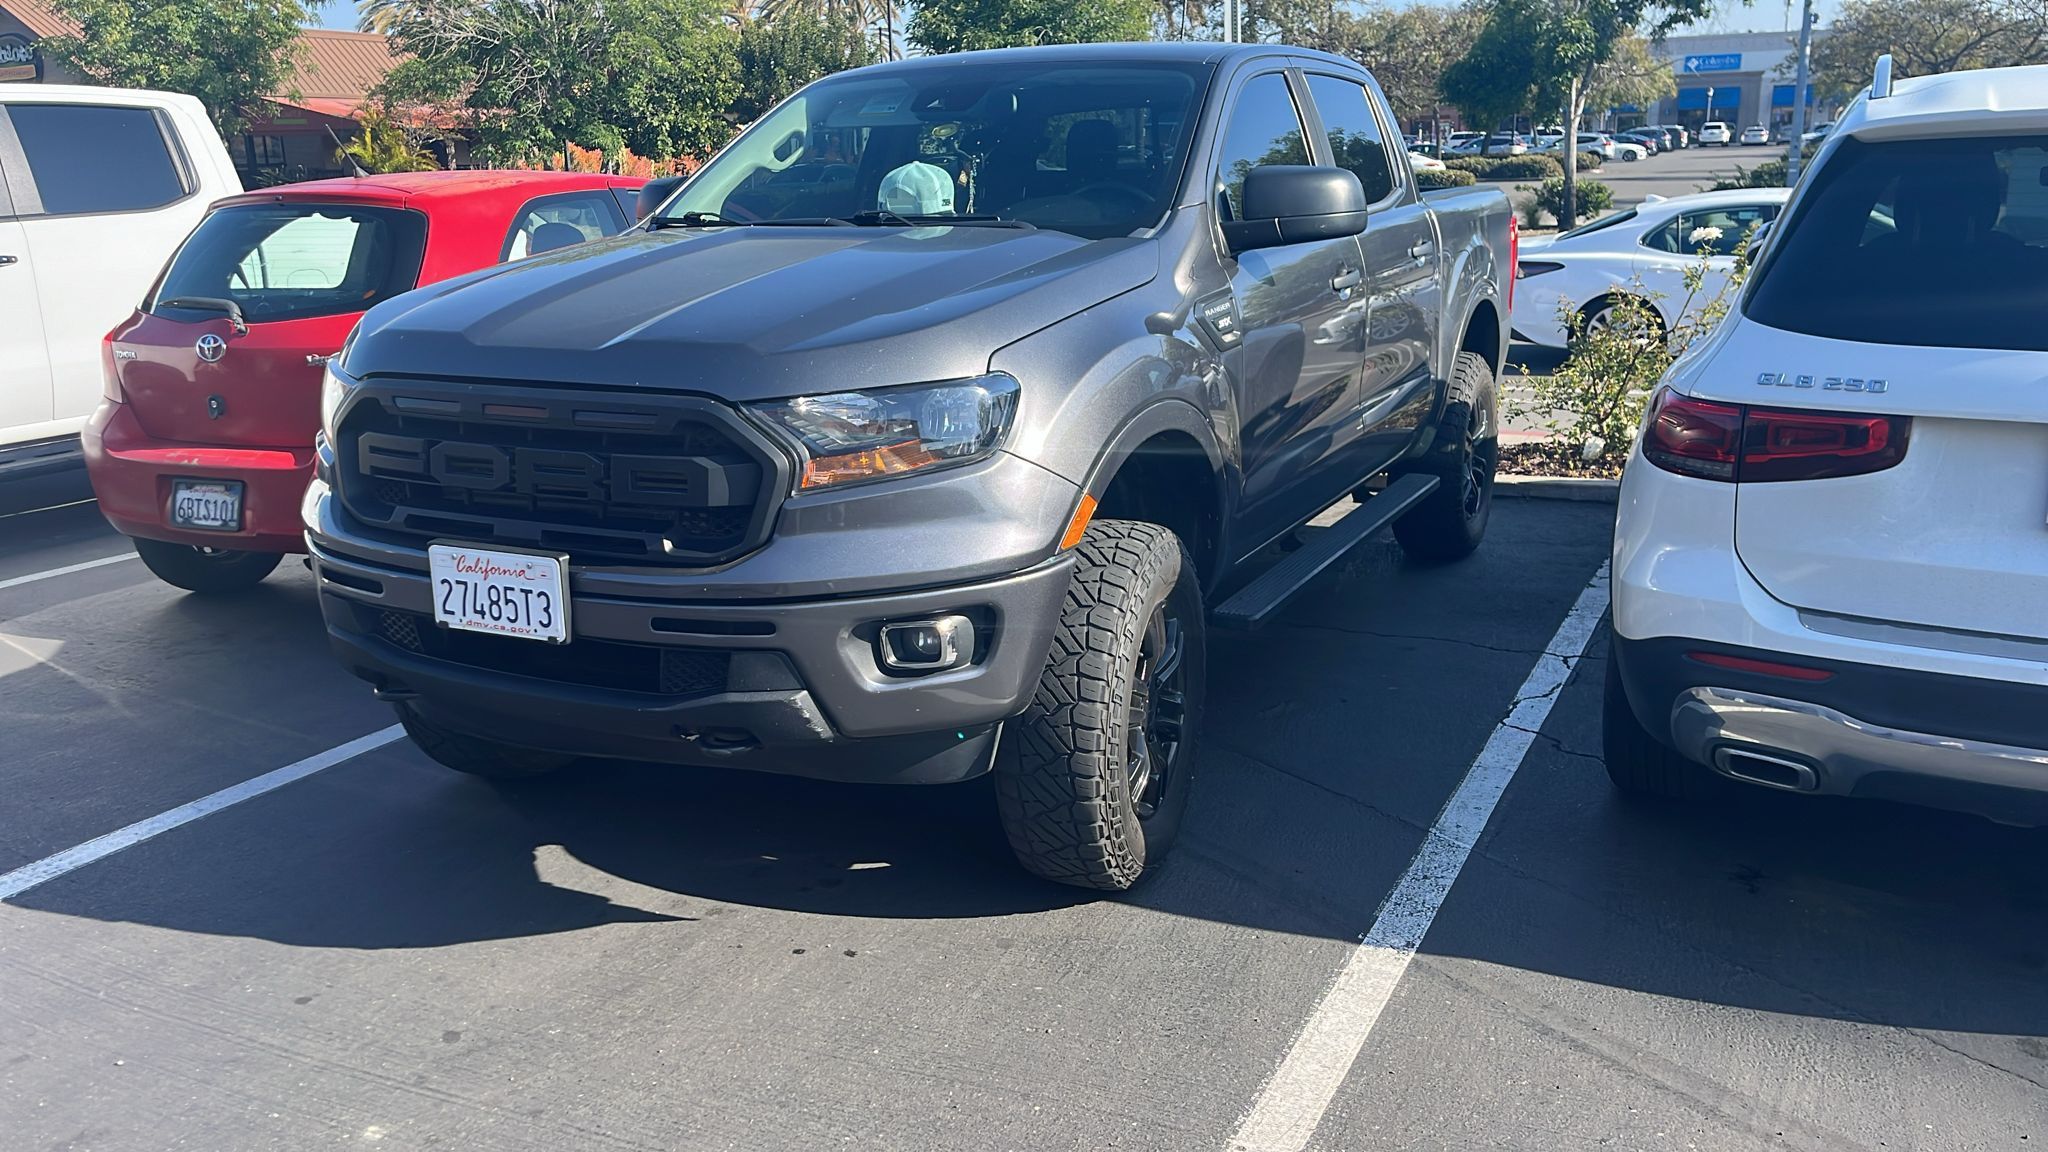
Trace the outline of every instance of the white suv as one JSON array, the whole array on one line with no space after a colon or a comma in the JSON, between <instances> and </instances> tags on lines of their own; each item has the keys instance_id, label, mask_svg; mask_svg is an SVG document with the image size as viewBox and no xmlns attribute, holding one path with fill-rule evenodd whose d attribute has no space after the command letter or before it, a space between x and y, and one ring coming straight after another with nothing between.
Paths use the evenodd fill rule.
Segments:
<instances>
[{"instance_id":1,"label":"white suv","mask_svg":"<svg viewBox=\"0 0 2048 1152\"><path fill-rule=\"evenodd\" d=\"M1712 144L1725 147L1731 143L1733 138L1728 123L1717 121L1709 121L1704 123L1699 133L1698 142L1701 146Z\"/></svg>"},{"instance_id":2,"label":"white suv","mask_svg":"<svg viewBox=\"0 0 2048 1152\"><path fill-rule=\"evenodd\" d=\"M1608 773L1624 792L1695 796L1708 772L1788 791L1874 796L1970 811L2008 823L2048 824L2048 389L2048 321L2048 66L1962 72L1890 82L1887 57L1870 92L1844 115L1762 249L1738 308L1666 374L1621 483L1604 737Z\"/></svg>"},{"instance_id":3,"label":"white suv","mask_svg":"<svg viewBox=\"0 0 2048 1152\"><path fill-rule=\"evenodd\" d=\"M102 341L112 327L132 312L213 199L243 191L229 157L201 102L188 95L139 90L30 84L0 84L0 479L78 462L78 431L101 400L104 376Z\"/></svg>"}]
</instances>

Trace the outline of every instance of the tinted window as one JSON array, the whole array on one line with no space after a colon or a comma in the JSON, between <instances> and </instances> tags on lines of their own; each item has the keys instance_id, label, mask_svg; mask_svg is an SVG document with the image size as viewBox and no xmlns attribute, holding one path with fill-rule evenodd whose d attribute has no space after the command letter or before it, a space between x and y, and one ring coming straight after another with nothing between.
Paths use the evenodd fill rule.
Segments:
<instances>
[{"instance_id":1,"label":"tinted window","mask_svg":"<svg viewBox=\"0 0 2048 1152\"><path fill-rule=\"evenodd\" d=\"M1745 239L1764 223L1774 218L1777 213L1776 205L1749 204L1728 206L1683 213L1642 237L1644 246L1671 253L1732 256Z\"/></svg>"},{"instance_id":2,"label":"tinted window","mask_svg":"<svg viewBox=\"0 0 2048 1152\"><path fill-rule=\"evenodd\" d=\"M1257 76L1248 82L1238 96L1223 143L1219 172L1233 219L1242 215L1242 189L1245 177L1256 166L1309 164L1299 114L1284 77L1276 73Z\"/></svg>"},{"instance_id":3,"label":"tinted window","mask_svg":"<svg viewBox=\"0 0 2048 1152\"><path fill-rule=\"evenodd\" d=\"M181 167L171 152L155 112L147 109L54 104L16 103L7 109L41 198L44 213L65 214L129 211L158 207L182 198L188 191Z\"/></svg>"},{"instance_id":4,"label":"tinted window","mask_svg":"<svg viewBox=\"0 0 2048 1152\"><path fill-rule=\"evenodd\" d=\"M1395 181L1382 134L1370 108L1364 88L1356 82L1335 77L1312 75L1307 78L1311 97L1320 115L1335 164L1355 172L1364 187L1367 203L1376 203L1392 193Z\"/></svg>"},{"instance_id":5,"label":"tinted window","mask_svg":"<svg viewBox=\"0 0 2048 1152\"><path fill-rule=\"evenodd\" d=\"M887 71L826 78L801 91L748 131L691 180L667 209L668 219L699 211L738 221L801 221L885 213L913 219L992 215L1093 238L1121 237L1160 222L1182 178L1196 107L1210 75L1209 65L1135 64L1037 58L1003 63L921 63Z\"/></svg>"},{"instance_id":6,"label":"tinted window","mask_svg":"<svg viewBox=\"0 0 2048 1152\"><path fill-rule=\"evenodd\" d=\"M610 194L602 189L587 192L552 196L530 201L521 209L510 230L502 259L515 259L615 234L623 228L625 222Z\"/></svg>"},{"instance_id":7,"label":"tinted window","mask_svg":"<svg viewBox=\"0 0 2048 1152\"><path fill-rule=\"evenodd\" d=\"M1635 219L1637 215L1636 210L1630 209L1625 211L1607 216L1560 234L1559 239L1566 239L1604 230Z\"/></svg>"},{"instance_id":8,"label":"tinted window","mask_svg":"<svg viewBox=\"0 0 2048 1152\"><path fill-rule=\"evenodd\" d=\"M285 203L231 206L211 212L173 258L150 311L184 318L184 313L163 303L185 296L235 300L249 321L258 322L357 312L416 286L426 235L425 217L410 211L352 205Z\"/></svg>"},{"instance_id":9,"label":"tinted window","mask_svg":"<svg viewBox=\"0 0 2048 1152\"><path fill-rule=\"evenodd\" d=\"M1815 172L1797 210L1782 226L1746 303L1745 314L1763 324L1813 335L1888 343L2048 351L2048 327L2039 322L2048 307L2048 136L2009 136L1868 143L1849 139Z\"/></svg>"}]
</instances>

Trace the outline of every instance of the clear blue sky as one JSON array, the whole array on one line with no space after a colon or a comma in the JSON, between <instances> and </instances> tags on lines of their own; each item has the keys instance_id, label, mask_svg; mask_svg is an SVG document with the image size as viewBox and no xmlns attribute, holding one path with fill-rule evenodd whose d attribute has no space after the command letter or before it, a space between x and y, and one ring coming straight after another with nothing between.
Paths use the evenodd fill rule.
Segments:
<instances>
[{"instance_id":1,"label":"clear blue sky","mask_svg":"<svg viewBox=\"0 0 2048 1152\"><path fill-rule=\"evenodd\" d=\"M1788 7L1783 0L1758 0L1753 4L1746 4L1739 0L1721 0L1713 16L1699 25L1685 30L1689 32L1775 31L1787 27L1796 30L1799 13L1797 6ZM355 5L353 0L326 0L317 13L322 27L352 30L355 26ZM1825 23L1835 8L1837 0L1816 0L1816 23Z\"/></svg>"}]
</instances>

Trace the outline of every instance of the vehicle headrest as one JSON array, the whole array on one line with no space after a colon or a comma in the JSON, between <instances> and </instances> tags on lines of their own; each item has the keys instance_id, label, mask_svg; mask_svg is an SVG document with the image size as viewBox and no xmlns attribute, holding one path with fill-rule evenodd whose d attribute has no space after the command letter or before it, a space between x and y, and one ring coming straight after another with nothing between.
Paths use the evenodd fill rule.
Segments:
<instances>
[{"instance_id":1,"label":"vehicle headrest","mask_svg":"<svg viewBox=\"0 0 2048 1152\"><path fill-rule=\"evenodd\" d=\"M582 231L571 225L561 222L547 222L534 229L529 238L529 255L534 255L571 246L583 242L585 237Z\"/></svg>"}]
</instances>

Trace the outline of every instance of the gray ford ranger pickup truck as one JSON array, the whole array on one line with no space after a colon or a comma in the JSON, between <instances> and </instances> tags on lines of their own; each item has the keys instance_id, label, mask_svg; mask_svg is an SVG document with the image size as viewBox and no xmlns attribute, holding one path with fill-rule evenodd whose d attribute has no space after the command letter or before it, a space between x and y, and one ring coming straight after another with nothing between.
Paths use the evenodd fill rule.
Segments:
<instances>
[{"instance_id":1,"label":"gray ford ranger pickup truck","mask_svg":"<svg viewBox=\"0 0 2048 1152\"><path fill-rule=\"evenodd\" d=\"M639 229L440 283L374 307L327 368L316 479L303 506L325 622L340 659L392 703L418 746L449 767L487 777L529 776L595 758L715 765L849 781L949 783L993 771L1003 828L1028 870L1076 886L1127 889L1168 851L1188 802L1203 711L1207 629L1255 626L1350 546L1388 525L1411 557L1447 562L1477 547L1488 516L1514 245L1510 204L1492 187L1419 194L1393 116L1368 73L1340 57L1268 45L1155 44L1053 47L929 57L845 72L812 83L762 118L680 186L655 187ZM1261 551L1353 493L1353 511L1275 564Z\"/></svg>"}]
</instances>

